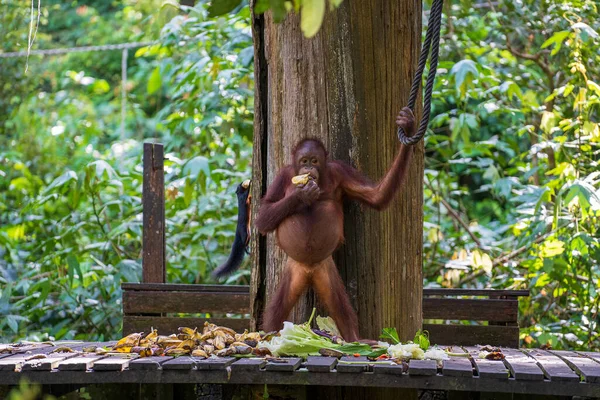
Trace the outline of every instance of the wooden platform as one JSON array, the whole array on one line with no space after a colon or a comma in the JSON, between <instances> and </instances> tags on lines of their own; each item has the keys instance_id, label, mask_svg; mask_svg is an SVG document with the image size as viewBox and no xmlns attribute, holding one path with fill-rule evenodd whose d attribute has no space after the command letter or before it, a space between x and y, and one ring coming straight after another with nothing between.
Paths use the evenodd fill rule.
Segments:
<instances>
[{"instance_id":1,"label":"wooden platform","mask_svg":"<svg viewBox=\"0 0 600 400\"><path fill-rule=\"evenodd\" d=\"M132 383L188 384L193 383L236 384L305 385L416 388L420 389L504 393L516 393L600 397L600 353L559 351L502 349L507 358L503 361L480 360L477 356L480 350L476 347L454 347L453 352L469 352L473 357L456 357L438 364L430 360L414 360L404 365L373 364L362 358L346 357L339 360L327 357L311 357L305 362L298 358L287 358L282 362L272 362L259 359L242 359L226 358L202 360L189 357L158 357L138 358L127 355L119 356L99 356L75 353L52 353L56 346L43 345L25 349L32 353L10 354L0 354L0 385L15 385L25 376L32 381L47 385L74 385ZM69 345L76 351L90 344L82 343L78 345ZM46 358L27 360L36 354L47 354Z\"/></svg>"}]
</instances>

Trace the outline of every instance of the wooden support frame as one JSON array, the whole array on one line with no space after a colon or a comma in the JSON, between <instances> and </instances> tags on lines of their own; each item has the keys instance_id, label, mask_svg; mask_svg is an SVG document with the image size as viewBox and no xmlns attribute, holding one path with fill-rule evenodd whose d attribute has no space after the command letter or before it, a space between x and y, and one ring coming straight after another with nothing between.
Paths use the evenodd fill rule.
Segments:
<instances>
[{"instance_id":1,"label":"wooden support frame","mask_svg":"<svg viewBox=\"0 0 600 400\"><path fill-rule=\"evenodd\" d=\"M164 176L164 149L162 144L144 143L143 164L143 195L142 199L143 207L143 256L142 260L143 270L142 282L147 283L166 283L165 242L165 199Z\"/></svg>"}]
</instances>

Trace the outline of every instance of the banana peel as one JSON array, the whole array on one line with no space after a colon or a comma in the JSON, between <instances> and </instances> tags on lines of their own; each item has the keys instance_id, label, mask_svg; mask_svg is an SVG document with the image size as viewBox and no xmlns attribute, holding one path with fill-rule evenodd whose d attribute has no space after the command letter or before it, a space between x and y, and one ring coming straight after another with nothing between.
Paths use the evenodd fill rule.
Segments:
<instances>
[{"instance_id":1,"label":"banana peel","mask_svg":"<svg viewBox=\"0 0 600 400\"><path fill-rule=\"evenodd\" d=\"M310 178L310 174L306 173L308 174L297 175L292 178L292 183L297 186L298 185L304 185L308 183Z\"/></svg>"}]
</instances>

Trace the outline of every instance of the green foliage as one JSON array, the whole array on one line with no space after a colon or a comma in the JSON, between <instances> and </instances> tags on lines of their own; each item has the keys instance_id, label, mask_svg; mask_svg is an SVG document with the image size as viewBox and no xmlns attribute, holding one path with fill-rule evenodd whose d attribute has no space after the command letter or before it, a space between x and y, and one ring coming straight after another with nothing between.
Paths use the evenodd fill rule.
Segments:
<instances>
[{"instance_id":1,"label":"green foliage","mask_svg":"<svg viewBox=\"0 0 600 400\"><path fill-rule=\"evenodd\" d=\"M598 321L600 262L600 181L598 163L600 153L599 106L600 47L597 3L590 1L531 1L522 2L478 3L468 1L452 2L446 11L438 75L434 97L431 131L426 141L425 277L428 286L447 286L509 288L530 288L532 297L521 302L521 324L524 344L534 346L548 343L555 347L598 348L600 344ZM466 230L456 216L468 225Z\"/></svg>"},{"instance_id":2,"label":"green foliage","mask_svg":"<svg viewBox=\"0 0 600 400\"><path fill-rule=\"evenodd\" d=\"M42 3L42 19L34 48L158 40L157 44L129 52L125 123L121 122L121 52L74 53L56 57L31 57L27 76L24 59L3 59L0 74L0 311L0 336L4 339L106 339L118 337L121 321L120 282L137 282L141 275L141 142L156 140L166 144L166 197L168 281L211 284L210 272L225 259L234 234L236 219L235 185L249 176L253 111L253 50L249 23L250 11L246 1L215 1L188 7L158 0L105 2L47 0ZM438 76L435 89L430 131L426 137L424 279L428 287L531 288L532 297L520 302L523 345L599 349L600 205L600 37L599 6L590 0L537 0L489 2L458 0L446 2ZM300 26L307 37L317 33L324 14L341 4L339 0L293 1L257 0L254 12L271 11L278 22L289 12L300 13ZM27 45L29 9L1 0L0 28L3 51L22 51ZM248 284L249 272L244 268L226 282ZM398 341L391 330L386 338Z\"/></svg>"},{"instance_id":3,"label":"green foliage","mask_svg":"<svg viewBox=\"0 0 600 400\"><path fill-rule=\"evenodd\" d=\"M305 37L310 38L317 34L323 22L325 16L327 5L329 5L329 9L333 10L341 4L343 0L257 0L254 4L254 12L258 14L264 13L270 10L274 21L281 22L286 16L288 12L293 12L300 13L300 25ZM224 15L238 9L244 2L241 0L220 0L212 2L209 8L210 12L209 16L217 16Z\"/></svg>"},{"instance_id":4,"label":"green foliage","mask_svg":"<svg viewBox=\"0 0 600 400\"><path fill-rule=\"evenodd\" d=\"M142 232L141 185L142 142L149 139L166 143L166 197L168 281L187 283L213 282L209 272L226 259L234 235L237 209L235 186L249 176L252 126L252 50L247 8L225 18L211 19L205 4L192 8L181 6L163 25L157 45L139 50L129 57L125 130L121 132L121 52L77 53L42 60L33 57L25 84L10 87L17 99L2 109L9 115L0 126L0 294L0 336L4 339L110 339L119 336L121 324L121 283L141 280L141 236ZM48 48L54 40L64 47L94 42L154 41L157 22L174 9L133 2L106 7L72 3L43 3L42 34L36 45ZM249 271L243 269L228 279L228 283L248 283ZM8 76L24 68L24 58L9 71L0 70ZM81 24L84 33L80 42L71 30L78 30ZM12 18L29 16L14 8ZM27 31L27 23L7 27Z\"/></svg>"}]
</instances>

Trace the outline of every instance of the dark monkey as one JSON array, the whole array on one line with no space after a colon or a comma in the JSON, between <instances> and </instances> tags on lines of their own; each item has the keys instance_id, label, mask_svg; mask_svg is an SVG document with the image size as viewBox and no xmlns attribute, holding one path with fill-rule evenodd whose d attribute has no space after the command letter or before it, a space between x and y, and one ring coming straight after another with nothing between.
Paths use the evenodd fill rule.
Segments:
<instances>
[{"instance_id":1,"label":"dark monkey","mask_svg":"<svg viewBox=\"0 0 600 400\"><path fill-rule=\"evenodd\" d=\"M242 263L245 253L247 252L249 240L250 216L249 206L250 200L250 181L246 180L239 185L236 190L236 194L238 199L238 218L235 237L230 254L226 262L213 271L213 276L219 278L230 274L239 268Z\"/></svg>"},{"instance_id":2,"label":"dark monkey","mask_svg":"<svg viewBox=\"0 0 600 400\"><path fill-rule=\"evenodd\" d=\"M309 286L313 287L346 341L359 340L357 316L351 305L342 280L331 255L343 241L343 196L358 200L380 211L388 206L405 177L413 149L409 146L402 145L391 167L379 183L373 183L351 166L339 161L327 160L327 152L322 142L316 139L304 139L297 144L292 153L292 164L284 167L274 179L262 201L256 225L262 235L275 230L278 244L288 256L279 287L267 306L263 322L263 330L270 331L281 329L284 321L299 298ZM395 120L409 136L414 135L414 117L410 109L404 108ZM291 178L301 174L309 174L311 179L305 184L294 185Z\"/></svg>"}]
</instances>

